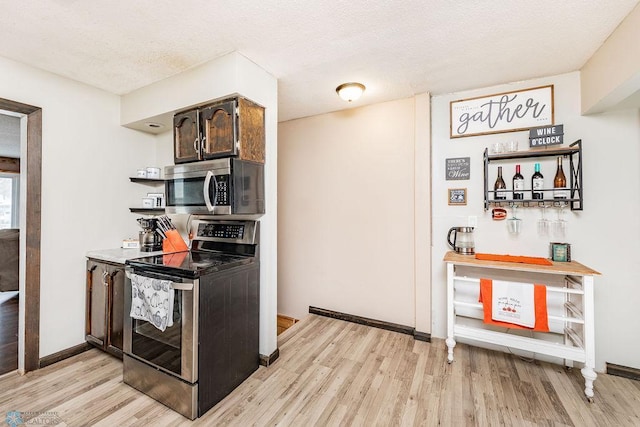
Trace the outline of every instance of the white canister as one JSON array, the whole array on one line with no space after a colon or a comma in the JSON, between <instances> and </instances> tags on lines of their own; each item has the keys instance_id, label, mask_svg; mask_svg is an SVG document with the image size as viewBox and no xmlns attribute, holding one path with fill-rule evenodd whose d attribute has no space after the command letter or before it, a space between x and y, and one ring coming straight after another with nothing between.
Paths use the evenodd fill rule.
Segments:
<instances>
[{"instance_id":1,"label":"white canister","mask_svg":"<svg viewBox=\"0 0 640 427\"><path fill-rule=\"evenodd\" d=\"M146 170L147 178L155 179L159 179L160 177L160 168L154 167L147 167Z\"/></svg>"},{"instance_id":2,"label":"white canister","mask_svg":"<svg viewBox=\"0 0 640 427\"><path fill-rule=\"evenodd\" d=\"M140 178L147 178L147 170L145 169L138 169L137 172L137 177Z\"/></svg>"},{"instance_id":3,"label":"white canister","mask_svg":"<svg viewBox=\"0 0 640 427\"><path fill-rule=\"evenodd\" d=\"M145 197L147 198L142 198L142 207L151 209L155 207L155 198Z\"/></svg>"},{"instance_id":4,"label":"white canister","mask_svg":"<svg viewBox=\"0 0 640 427\"><path fill-rule=\"evenodd\" d=\"M154 206L158 208L160 207L164 207L164 194L162 193L147 193L146 197L155 199L154 200Z\"/></svg>"}]
</instances>

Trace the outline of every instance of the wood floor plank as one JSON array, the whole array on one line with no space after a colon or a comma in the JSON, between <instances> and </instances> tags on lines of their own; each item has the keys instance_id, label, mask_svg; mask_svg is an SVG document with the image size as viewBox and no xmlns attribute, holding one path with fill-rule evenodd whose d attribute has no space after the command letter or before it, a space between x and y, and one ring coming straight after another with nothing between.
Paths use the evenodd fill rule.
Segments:
<instances>
[{"instance_id":1,"label":"wood floor plank","mask_svg":"<svg viewBox=\"0 0 640 427\"><path fill-rule=\"evenodd\" d=\"M268 368L261 367L252 376L201 418L191 421L123 383L121 361L95 349L23 376L12 374L0 377L0 415L10 410L55 412L64 426L242 426L433 426L437 425L474 426L640 426L640 387L637 381L600 373L595 383L595 402L589 403L583 396L584 380L578 369L566 370L562 366L541 362L528 362L515 355L457 344L453 364L447 364L447 351L443 340L434 339L429 343L416 341L410 336L310 314L278 337L280 358Z\"/></svg>"},{"instance_id":2,"label":"wood floor plank","mask_svg":"<svg viewBox=\"0 0 640 427\"><path fill-rule=\"evenodd\" d=\"M284 404L278 406L278 411L268 412L265 417L266 423L270 425L291 425L291 421L297 416L302 409L306 408L305 403L309 400L313 399L314 393L327 379L330 374L331 370L318 364L315 364L304 372L291 386L287 388L288 392L282 395L278 400Z\"/></svg>"},{"instance_id":3,"label":"wood floor plank","mask_svg":"<svg viewBox=\"0 0 640 427\"><path fill-rule=\"evenodd\" d=\"M318 423L319 426L324 426L322 425L331 426L343 426L348 425L344 422L348 409L347 405L345 404L338 403L335 408L335 409L331 411L329 418L327 419L326 424L322 424L323 419L321 418Z\"/></svg>"},{"instance_id":4,"label":"wood floor plank","mask_svg":"<svg viewBox=\"0 0 640 427\"><path fill-rule=\"evenodd\" d=\"M414 346L412 353L418 355L414 368L413 374L410 380L409 392L402 411L402 418L400 422L402 426L414 425L419 407L420 405L420 392L423 386L423 382L425 378L425 372L428 355L427 351L422 352Z\"/></svg>"}]
</instances>

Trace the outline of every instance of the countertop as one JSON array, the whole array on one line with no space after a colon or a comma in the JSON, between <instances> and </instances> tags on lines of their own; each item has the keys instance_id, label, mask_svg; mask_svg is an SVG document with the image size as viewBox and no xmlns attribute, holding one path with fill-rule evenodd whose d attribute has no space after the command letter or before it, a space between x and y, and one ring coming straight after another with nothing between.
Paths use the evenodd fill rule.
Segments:
<instances>
[{"instance_id":1,"label":"countertop","mask_svg":"<svg viewBox=\"0 0 640 427\"><path fill-rule=\"evenodd\" d=\"M527 264L507 262L478 260L472 255L462 255L449 250L445 255L443 261L455 264L476 267L494 268L518 271L538 272L556 274L565 274L582 276L589 275L600 275L600 273L575 261L567 262L552 262L554 265L548 266Z\"/></svg>"},{"instance_id":2,"label":"countertop","mask_svg":"<svg viewBox=\"0 0 640 427\"><path fill-rule=\"evenodd\" d=\"M86 253L86 257L93 259L125 265L126 260L131 259L163 254L163 251L144 252L139 249L134 249L117 248L113 249L94 250Z\"/></svg>"}]
</instances>

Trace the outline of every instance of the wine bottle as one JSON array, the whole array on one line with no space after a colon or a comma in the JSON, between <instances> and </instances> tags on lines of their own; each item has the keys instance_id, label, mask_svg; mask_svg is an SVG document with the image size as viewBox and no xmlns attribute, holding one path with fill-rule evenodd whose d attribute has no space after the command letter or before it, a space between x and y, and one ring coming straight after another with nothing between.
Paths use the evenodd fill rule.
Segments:
<instances>
[{"instance_id":1,"label":"wine bottle","mask_svg":"<svg viewBox=\"0 0 640 427\"><path fill-rule=\"evenodd\" d=\"M524 199L524 192L523 194L524 186L524 178L520 171L520 165L516 165L516 171L512 179L513 189L513 199Z\"/></svg>"},{"instance_id":2,"label":"wine bottle","mask_svg":"<svg viewBox=\"0 0 640 427\"><path fill-rule=\"evenodd\" d=\"M497 200L505 200L506 198L506 185L504 180L502 176L502 168L500 165L498 168L498 176L495 182L494 187L494 199Z\"/></svg>"},{"instance_id":3,"label":"wine bottle","mask_svg":"<svg viewBox=\"0 0 640 427\"><path fill-rule=\"evenodd\" d=\"M542 192L544 185L544 178L540 171L540 164L535 162L534 168L535 172L532 176L532 199L543 199L544 197Z\"/></svg>"},{"instance_id":4,"label":"wine bottle","mask_svg":"<svg viewBox=\"0 0 640 427\"><path fill-rule=\"evenodd\" d=\"M557 170L554 179L554 190L553 195L554 199L567 199L566 188L566 179L565 175L563 171L562 160L562 156L557 157Z\"/></svg>"}]
</instances>

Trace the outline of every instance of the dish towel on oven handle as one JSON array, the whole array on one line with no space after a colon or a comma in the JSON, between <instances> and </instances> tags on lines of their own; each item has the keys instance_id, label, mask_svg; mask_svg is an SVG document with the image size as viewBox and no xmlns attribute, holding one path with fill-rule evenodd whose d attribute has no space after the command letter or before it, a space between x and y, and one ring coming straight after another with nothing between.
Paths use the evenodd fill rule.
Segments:
<instances>
[{"instance_id":1,"label":"dish towel on oven handle","mask_svg":"<svg viewBox=\"0 0 640 427\"><path fill-rule=\"evenodd\" d=\"M142 276L135 274L131 274L131 308L130 317L141 320L145 320L152 324L158 329L162 331L173 325L173 315L174 293L171 281L158 279Z\"/></svg>"},{"instance_id":2,"label":"dish towel on oven handle","mask_svg":"<svg viewBox=\"0 0 640 427\"><path fill-rule=\"evenodd\" d=\"M480 291L479 302L483 303L484 323L510 328L531 329L544 332L549 332L546 293L546 286L537 284L514 282L486 279L480 279Z\"/></svg>"}]
</instances>

